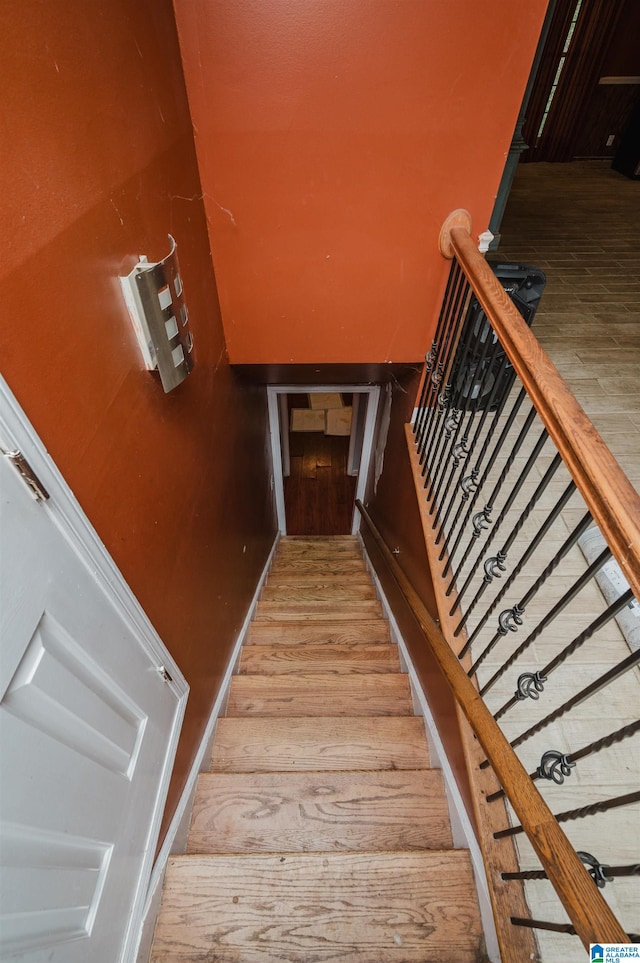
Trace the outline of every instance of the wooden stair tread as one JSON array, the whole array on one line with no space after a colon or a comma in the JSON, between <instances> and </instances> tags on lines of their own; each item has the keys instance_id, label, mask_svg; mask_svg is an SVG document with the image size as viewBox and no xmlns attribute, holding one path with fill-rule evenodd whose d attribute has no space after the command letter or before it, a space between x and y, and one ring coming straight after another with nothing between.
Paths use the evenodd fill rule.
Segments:
<instances>
[{"instance_id":1,"label":"wooden stair tread","mask_svg":"<svg viewBox=\"0 0 640 963\"><path fill-rule=\"evenodd\" d=\"M188 853L226 853L378 851L451 848L452 840L441 774L436 770L397 772L325 772L244 774L206 773L199 777L187 847Z\"/></svg>"},{"instance_id":2,"label":"wooden stair tread","mask_svg":"<svg viewBox=\"0 0 640 963\"><path fill-rule=\"evenodd\" d=\"M337 543L359 545L359 537L356 535L283 535L280 539L278 545L297 544L305 543L312 544Z\"/></svg>"},{"instance_id":3,"label":"wooden stair tread","mask_svg":"<svg viewBox=\"0 0 640 963\"><path fill-rule=\"evenodd\" d=\"M357 570L347 573L349 577L345 578L345 573L308 572L301 574L294 570L288 570L284 572L269 573L266 583L267 586L277 586L288 588L293 585L308 586L320 586L341 588L346 584L360 586L372 586L373 584L370 574L365 570L361 571Z\"/></svg>"},{"instance_id":4,"label":"wooden stair tread","mask_svg":"<svg viewBox=\"0 0 640 963\"><path fill-rule=\"evenodd\" d=\"M245 645L270 644L274 645L309 644L349 644L353 642L361 642L366 644L389 643L390 637L388 621L381 619L324 622L320 620L279 622L275 620L251 623Z\"/></svg>"},{"instance_id":5,"label":"wooden stair tread","mask_svg":"<svg viewBox=\"0 0 640 963\"><path fill-rule=\"evenodd\" d=\"M329 599L324 601L259 601L256 607L255 621L271 620L286 621L292 620L299 621L310 621L314 620L329 621L337 620L348 621L352 620L382 618L382 610L380 600L344 600L334 601Z\"/></svg>"},{"instance_id":6,"label":"wooden stair tread","mask_svg":"<svg viewBox=\"0 0 640 963\"><path fill-rule=\"evenodd\" d=\"M316 671L327 673L380 673L400 671L398 651L395 645L378 643L372 644L356 642L349 644L339 644L327 643L318 645L306 644L292 646L276 645L252 645L243 648L239 668L239 674L286 674L302 672L306 673Z\"/></svg>"},{"instance_id":7,"label":"wooden stair tread","mask_svg":"<svg viewBox=\"0 0 640 963\"><path fill-rule=\"evenodd\" d=\"M339 585L330 585L319 583L306 584L294 583L286 585L268 582L263 589L261 597L262 601L294 602L339 601L343 602L351 600L373 600L377 598L375 589L370 581L356 584L352 584L350 580L342 580Z\"/></svg>"},{"instance_id":8,"label":"wooden stair tread","mask_svg":"<svg viewBox=\"0 0 640 963\"><path fill-rule=\"evenodd\" d=\"M303 576L316 574L337 576L349 573L368 574L363 557L339 556L335 556L331 559L300 559L293 556L287 557L275 557L270 567L269 576L273 577L287 575Z\"/></svg>"},{"instance_id":9,"label":"wooden stair tread","mask_svg":"<svg viewBox=\"0 0 640 963\"><path fill-rule=\"evenodd\" d=\"M325 673L298 674L294 677L282 676L234 676L231 681L226 714L229 717L241 715L331 716L386 715L409 715L413 713L408 677L403 673L359 675L353 678Z\"/></svg>"},{"instance_id":10,"label":"wooden stair tread","mask_svg":"<svg viewBox=\"0 0 640 963\"><path fill-rule=\"evenodd\" d=\"M446 963L476 963L480 958L481 930L468 853L461 851L404 853L231 856L174 856L168 862L161 908L150 963L239 963L287 963L315 963L356 960L360 963L425 963L428 959Z\"/></svg>"},{"instance_id":11,"label":"wooden stair tread","mask_svg":"<svg viewBox=\"0 0 640 963\"><path fill-rule=\"evenodd\" d=\"M390 717L250 718L223 718L218 721L211 763L211 770L228 772L397 770L429 768L429 757L423 720L413 716Z\"/></svg>"},{"instance_id":12,"label":"wooden stair tread","mask_svg":"<svg viewBox=\"0 0 640 963\"><path fill-rule=\"evenodd\" d=\"M311 559L330 559L342 556L357 558L362 558L360 547L352 543L342 543L338 542L328 543L314 543L301 541L292 543L279 543L275 554L275 558L289 558L293 557Z\"/></svg>"}]
</instances>

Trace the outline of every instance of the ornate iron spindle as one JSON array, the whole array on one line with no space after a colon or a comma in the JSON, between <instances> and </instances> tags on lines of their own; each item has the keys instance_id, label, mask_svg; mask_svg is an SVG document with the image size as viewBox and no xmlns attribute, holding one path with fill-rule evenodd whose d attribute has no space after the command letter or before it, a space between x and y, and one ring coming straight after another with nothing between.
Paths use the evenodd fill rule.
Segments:
<instances>
[{"instance_id":1,"label":"ornate iron spindle","mask_svg":"<svg viewBox=\"0 0 640 963\"><path fill-rule=\"evenodd\" d=\"M550 779L558 784L562 784L568 772L562 768L558 772L558 767L554 768L550 758L552 754L559 760L560 767L565 766L570 771L580 760L618 743L640 731L640 720L637 720L599 739L576 751L564 755L557 751L551 750L543 755L539 767L533 772L529 774L533 782L541 778ZM487 802L492 802L504 797L505 793L503 788L485 797Z\"/></svg>"},{"instance_id":2,"label":"ornate iron spindle","mask_svg":"<svg viewBox=\"0 0 640 963\"><path fill-rule=\"evenodd\" d=\"M568 484L560 498L546 518L542 526L538 528L533 538L528 544L521 558L506 581L489 606L469 637L468 644L471 645L484 627L488 619L507 593L523 569L567 504L576 490L576 486L573 481ZM554 569L573 545L566 542L562 550L556 555ZM496 635L485 651L489 651L498 640L506 634L501 628L500 621ZM523 609L535 593L530 594L531 589L514 608ZM587 513L585 528L590 524L591 516Z\"/></svg>"},{"instance_id":3,"label":"ornate iron spindle","mask_svg":"<svg viewBox=\"0 0 640 963\"><path fill-rule=\"evenodd\" d=\"M441 395L446 403L434 420L435 428L431 436L428 455L424 461L422 473L425 478L424 488L429 485L427 499L431 500L432 488L431 480L438 469L441 452L445 449L453 431L458 425L461 419L462 412L459 405L461 390L455 383L455 371L460 357L463 365L470 347L470 332L465 330L467 316L472 292L468 284L463 296L461 308L457 313L446 361L443 372L446 377L446 385Z\"/></svg>"},{"instance_id":4,"label":"ornate iron spindle","mask_svg":"<svg viewBox=\"0 0 640 963\"><path fill-rule=\"evenodd\" d=\"M514 925L530 928L541 929L571 935L576 935L576 930L572 924L563 924L526 918L510 917L510 922ZM631 943L640 942L640 935L635 933L627 933L627 937Z\"/></svg>"},{"instance_id":5,"label":"ornate iron spindle","mask_svg":"<svg viewBox=\"0 0 640 963\"><path fill-rule=\"evenodd\" d=\"M449 374L465 313L464 306L468 303L471 293L470 285L462 271L457 280L456 286L452 294L452 302L436 366L432 374L432 385L433 389L427 425L422 437L419 449L419 462L425 474L427 453L432 447L434 435L437 431L439 422L438 416L447 403L446 388L442 390L442 383Z\"/></svg>"},{"instance_id":6,"label":"ornate iron spindle","mask_svg":"<svg viewBox=\"0 0 640 963\"><path fill-rule=\"evenodd\" d=\"M510 742L511 747L515 749L532 736L537 734L553 722L592 696L605 688L637 665L640 661L640 651L633 652L576 694L555 710L550 713L516 738ZM487 768L490 762L485 759L480 764L481 769Z\"/></svg>"},{"instance_id":7,"label":"ornate iron spindle","mask_svg":"<svg viewBox=\"0 0 640 963\"><path fill-rule=\"evenodd\" d=\"M463 492L454 518L439 557L439 561L443 560L447 551L449 539L456 526L465 504L472 492L477 486L477 480L481 465L481 458L475 465L468 476L463 477L465 465L470 462L494 401L496 393L502 382L502 376L508 362L507 355L502 355L489 396L482 409L482 413L470 445L468 443L468 434L471 430L472 424L479 407L481 396L479 391L467 428L467 432L463 438L462 443L466 451L466 463L461 466L458 479L453 488L434 543L438 546L444 534L446 525L456 499L458 488ZM496 425L502 408L506 400L506 394L494 413L494 419L487 436L489 442ZM496 342L494 350L488 363L488 371L492 370L495 364L497 355L501 350L500 342ZM443 496L443 501L446 496L446 491ZM447 488L451 487L449 482Z\"/></svg>"},{"instance_id":8,"label":"ornate iron spindle","mask_svg":"<svg viewBox=\"0 0 640 963\"><path fill-rule=\"evenodd\" d=\"M636 791L618 796L611 799L597 802L558 814L553 817L559 823L581 818L588 816L602 813L636 803L640 800L640 791ZM526 830L520 825L516 825L496 832L492 835L497 839L520 834Z\"/></svg>"},{"instance_id":9,"label":"ornate iron spindle","mask_svg":"<svg viewBox=\"0 0 640 963\"><path fill-rule=\"evenodd\" d=\"M460 418L449 448L448 456L442 455L440 467L434 477L431 488L427 497L431 498L431 491L437 514L441 506L440 495L446 474L446 464L448 460L452 461L442 498L444 499L459 464L468 454L468 438L483 395L482 389L486 378L491 374L491 365L486 365L486 357L490 343L490 337L486 338L479 358L468 363L467 356L472 343L476 341L476 324L469 324L469 337L466 348L459 360L457 358L453 377L457 390L456 407L464 412L467 408L472 412L466 422L464 433L458 442L458 438L465 420L464 415ZM473 384L473 375L478 370L482 373L479 384L473 386L471 393L477 388L477 398L468 398L469 389L468 372L472 371L471 380ZM488 327L484 313L482 313L481 322ZM494 356L500 346L497 340L493 352ZM433 525L434 530L438 523L436 519Z\"/></svg>"},{"instance_id":10,"label":"ornate iron spindle","mask_svg":"<svg viewBox=\"0 0 640 963\"><path fill-rule=\"evenodd\" d=\"M417 446L421 444L423 426L428 408L427 401L432 391L431 374L434 365L437 360L440 343L448 322L448 313L451 300L451 293L454 287L458 282L461 271L458 261L454 258L448 278L445 292L431 348L425 358L425 371L418 409L418 414L414 423L413 430Z\"/></svg>"},{"instance_id":11,"label":"ornate iron spindle","mask_svg":"<svg viewBox=\"0 0 640 963\"><path fill-rule=\"evenodd\" d=\"M458 374L459 370L464 368L474 339L473 326L465 322L452 366L447 387L450 400L448 414L441 417L440 434L431 454L428 469L429 481L424 483L427 490L427 498L430 502L434 497L434 490L439 488L439 480L444 472L449 455L456 443L464 418L464 381L460 381Z\"/></svg>"},{"instance_id":12,"label":"ornate iron spindle","mask_svg":"<svg viewBox=\"0 0 640 963\"><path fill-rule=\"evenodd\" d=\"M506 660L486 684L480 689L480 694L484 695L508 669L531 645L591 579L612 554L607 547L575 582L572 586L541 620L527 637ZM573 545L590 523L591 519L588 512L559 551L539 577L521 602L526 606L545 582L560 560L559 555L563 553L569 540Z\"/></svg>"},{"instance_id":13,"label":"ornate iron spindle","mask_svg":"<svg viewBox=\"0 0 640 963\"><path fill-rule=\"evenodd\" d=\"M481 535L482 531L488 529L495 501L509 474L519 451L537 415L536 411L532 408L529 413L503 468L484 508L473 516L472 521L473 530L467 547L446 591L447 597L454 587L474 544ZM462 590L458 592L458 599L463 595L472 579L478 565L485 552L481 551ZM491 459L483 476L483 483L492 465ZM475 497L467 512L469 515ZM546 429L542 434L546 439ZM451 609L452 614L456 606Z\"/></svg>"},{"instance_id":14,"label":"ornate iron spindle","mask_svg":"<svg viewBox=\"0 0 640 963\"><path fill-rule=\"evenodd\" d=\"M425 359L428 369L425 373L424 381L422 386L421 411L416 433L416 448L421 452L430 420L433 416L433 411L438 389L435 373L443 350L443 342L446 342L446 334L450 327L451 316L454 300L454 293L463 282L462 271L458 262L454 260L447 281L447 287L430 352Z\"/></svg>"},{"instance_id":15,"label":"ornate iron spindle","mask_svg":"<svg viewBox=\"0 0 640 963\"><path fill-rule=\"evenodd\" d=\"M526 396L524 388L520 390L501 433L495 445L479 482L477 480L481 468L499 422L498 412L491 425L477 460L471 473L474 485L473 494L442 574L443 578L447 576L465 531L473 510L491 470L497 459L504 443L510 432L518 412ZM456 577L472 548L473 541L470 541L462 561L445 594L449 595L455 583ZM441 554L448 550L448 538ZM457 522L459 516L456 516L452 530Z\"/></svg>"},{"instance_id":16,"label":"ornate iron spindle","mask_svg":"<svg viewBox=\"0 0 640 963\"><path fill-rule=\"evenodd\" d=\"M474 576L480 563L488 551L522 488L548 438L547 429L543 428L532 451L508 496L495 523L484 544L480 550L454 605L449 614L453 615L461 597L464 595ZM484 563L485 579L488 585L494 577L500 577L499 572L507 571L500 551L497 556L489 559ZM472 610L471 605L452 634L457 637L470 615ZM486 506L483 513L487 521ZM527 516L533 506L528 507ZM477 599L473 604L477 604Z\"/></svg>"},{"instance_id":17,"label":"ornate iron spindle","mask_svg":"<svg viewBox=\"0 0 640 963\"><path fill-rule=\"evenodd\" d=\"M412 430L417 444L422 432L423 425L428 408L426 404L432 389L431 378L431 374L438 355L438 342L435 336L431 346L425 357L425 366L419 400L417 406L417 411Z\"/></svg>"},{"instance_id":18,"label":"ornate iron spindle","mask_svg":"<svg viewBox=\"0 0 640 963\"><path fill-rule=\"evenodd\" d=\"M526 680L532 675L526 672L518 679L518 687L514 696L496 712L493 718L497 721L511 708L528 697L536 699L540 696L536 693L542 692L549 675L569 658L579 648L633 600L633 592L629 589L595 619L542 669L534 674L537 684L533 686L519 683L522 678Z\"/></svg>"},{"instance_id":19,"label":"ornate iron spindle","mask_svg":"<svg viewBox=\"0 0 640 963\"><path fill-rule=\"evenodd\" d=\"M576 931L573 925L568 923L564 924L538 920L529 918L521 918L511 916L510 921L513 925L537 929L541 929L549 931L571 935L576 935Z\"/></svg>"},{"instance_id":20,"label":"ornate iron spindle","mask_svg":"<svg viewBox=\"0 0 640 963\"><path fill-rule=\"evenodd\" d=\"M604 888L607 882L612 882L615 878L628 877L640 875L640 864L633 864L622 866L612 866L601 863L589 853L578 851L577 854L583 862L588 867L588 871L598 888ZM528 870L530 871L509 872L501 873L501 879L506 880L541 880L548 879L547 873L543 870Z\"/></svg>"},{"instance_id":21,"label":"ornate iron spindle","mask_svg":"<svg viewBox=\"0 0 640 963\"><path fill-rule=\"evenodd\" d=\"M495 557L501 571L506 571L505 563L511 548L534 508L562 463L561 455L556 454L549 467L517 520L510 533ZM475 597L469 605L453 635L456 635L469 618L492 579L491 570L487 574L487 563L485 563L485 576L476 593ZM486 551L502 520L510 508L508 501L493 531L483 549ZM460 659L468 650L471 644L471 637L469 639L459 654ZM515 625L523 624L519 620L522 613L514 611L512 617L515 621ZM545 443L546 437L546 432L541 439L540 447ZM530 457L533 458L536 454L536 448ZM505 619L509 619L508 614ZM507 620L507 625L511 624Z\"/></svg>"}]
</instances>

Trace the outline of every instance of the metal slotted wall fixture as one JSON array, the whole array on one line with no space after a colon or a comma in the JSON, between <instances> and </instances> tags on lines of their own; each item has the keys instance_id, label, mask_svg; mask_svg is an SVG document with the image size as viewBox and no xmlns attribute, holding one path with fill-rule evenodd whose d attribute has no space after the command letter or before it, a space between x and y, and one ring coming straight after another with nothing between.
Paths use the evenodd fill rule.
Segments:
<instances>
[{"instance_id":1,"label":"metal slotted wall fixture","mask_svg":"<svg viewBox=\"0 0 640 963\"><path fill-rule=\"evenodd\" d=\"M185 379L193 367L193 338L188 325L188 314L178 260L176 242L172 236L168 235L171 247L169 254L159 262L150 263L143 254L130 274L120 280L129 312L147 370L158 370L165 393L169 392Z\"/></svg>"}]
</instances>

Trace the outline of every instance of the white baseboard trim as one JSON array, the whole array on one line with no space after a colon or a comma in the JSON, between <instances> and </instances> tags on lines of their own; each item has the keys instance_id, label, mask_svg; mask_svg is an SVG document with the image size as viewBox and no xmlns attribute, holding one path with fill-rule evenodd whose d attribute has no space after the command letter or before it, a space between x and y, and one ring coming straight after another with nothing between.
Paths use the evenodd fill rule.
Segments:
<instances>
[{"instance_id":1,"label":"white baseboard trim","mask_svg":"<svg viewBox=\"0 0 640 963\"><path fill-rule=\"evenodd\" d=\"M486 944L487 954L491 963L500 963L501 959L482 854L473 826L470 820L454 774L446 754L442 740L399 627L361 537L364 557L376 587L385 615L389 621L392 640L397 643L401 658L406 666L415 700L424 719L433 765L441 769L448 802L454 843L455 848L465 848L469 850L477 888L480 912Z\"/></svg>"},{"instance_id":2,"label":"white baseboard trim","mask_svg":"<svg viewBox=\"0 0 640 963\"><path fill-rule=\"evenodd\" d=\"M190 818L198 775L202 770L213 739L216 723L224 707L230 682L237 662L279 540L277 534L266 562L233 649L205 730L182 793L161 848L155 861L147 892L136 959L138 963L148 963L157 917L160 907L164 877L170 854L183 851Z\"/></svg>"}]
</instances>

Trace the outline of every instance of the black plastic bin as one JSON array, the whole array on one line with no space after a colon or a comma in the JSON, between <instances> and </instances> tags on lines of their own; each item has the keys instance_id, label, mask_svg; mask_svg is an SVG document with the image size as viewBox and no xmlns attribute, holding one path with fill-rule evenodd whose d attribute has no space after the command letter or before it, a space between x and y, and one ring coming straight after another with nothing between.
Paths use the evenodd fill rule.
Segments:
<instances>
[{"instance_id":1,"label":"black plastic bin","mask_svg":"<svg viewBox=\"0 0 640 963\"><path fill-rule=\"evenodd\" d=\"M465 344L470 334L471 337L463 368L453 375L454 393L462 389L460 406L469 409L476 405L482 410L490 403L492 410L501 407L512 386L515 376L513 366L508 362L503 367L504 351L500 348L494 357L492 347L497 340L475 296L470 303L460 343ZM546 276L540 269L528 264L490 261L489 265L527 324L531 326L546 284ZM486 337L491 337L494 341L485 352ZM489 364L493 370L486 376ZM494 390L496 378L501 381Z\"/></svg>"}]
</instances>

